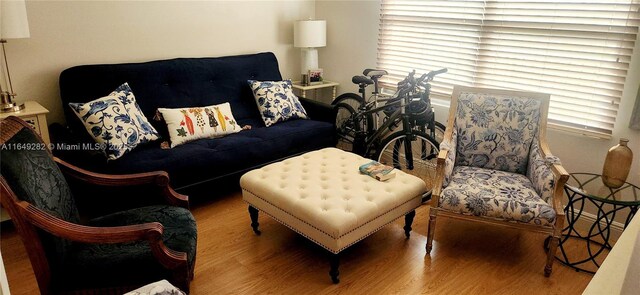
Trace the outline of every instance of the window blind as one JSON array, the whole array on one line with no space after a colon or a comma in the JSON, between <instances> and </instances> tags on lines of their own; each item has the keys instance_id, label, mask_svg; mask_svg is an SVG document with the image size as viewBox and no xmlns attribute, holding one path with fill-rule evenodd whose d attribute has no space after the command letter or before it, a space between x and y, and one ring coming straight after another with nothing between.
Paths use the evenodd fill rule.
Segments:
<instances>
[{"instance_id":1,"label":"window blind","mask_svg":"<svg viewBox=\"0 0 640 295\"><path fill-rule=\"evenodd\" d=\"M640 5L637 0L583 0L563 1L541 0L534 1L466 0L441 1L413 0L404 1L382 0L378 48L378 66L389 71L390 75L382 81L387 86L393 86L410 71L425 72L447 67L450 71L433 81L432 97L449 99L453 85L510 89L550 93L549 126L599 136L610 136L617 113L638 30Z\"/></svg>"}]
</instances>

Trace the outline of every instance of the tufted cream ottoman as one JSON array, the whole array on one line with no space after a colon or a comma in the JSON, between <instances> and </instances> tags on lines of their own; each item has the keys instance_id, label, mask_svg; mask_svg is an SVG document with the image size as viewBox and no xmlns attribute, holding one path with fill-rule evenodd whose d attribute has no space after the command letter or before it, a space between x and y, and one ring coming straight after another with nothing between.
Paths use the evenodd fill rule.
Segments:
<instances>
[{"instance_id":1,"label":"tufted cream ottoman","mask_svg":"<svg viewBox=\"0 0 640 295\"><path fill-rule=\"evenodd\" d=\"M426 191L426 184L420 179L396 169L396 177L384 182L378 181L370 177L359 173L359 166L371 160L334 148L328 148L301 155L254 170L243 175L240 180L244 200L248 203L253 229L259 236L258 223L258 212L261 211L331 252L331 277L334 283L338 283L339 252L370 235L401 216L405 216L405 235L409 237L415 210L421 203L422 194Z\"/></svg>"}]
</instances>

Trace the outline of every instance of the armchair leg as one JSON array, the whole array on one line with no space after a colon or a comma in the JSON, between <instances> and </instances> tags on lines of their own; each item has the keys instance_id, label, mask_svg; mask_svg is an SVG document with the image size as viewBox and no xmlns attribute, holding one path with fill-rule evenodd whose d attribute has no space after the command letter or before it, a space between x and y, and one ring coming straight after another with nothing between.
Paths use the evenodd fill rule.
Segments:
<instances>
[{"instance_id":1,"label":"armchair leg","mask_svg":"<svg viewBox=\"0 0 640 295\"><path fill-rule=\"evenodd\" d=\"M435 228L436 222L437 211L432 208L430 210L430 216L428 228L427 239L426 251L428 255L429 255L432 249L432 244L435 232Z\"/></svg>"},{"instance_id":2,"label":"armchair leg","mask_svg":"<svg viewBox=\"0 0 640 295\"><path fill-rule=\"evenodd\" d=\"M555 258L557 250L559 243L559 237L551 236L550 235L549 245L549 249L547 255L547 260L544 272L545 277L549 277L552 271L552 266L555 260Z\"/></svg>"}]
</instances>

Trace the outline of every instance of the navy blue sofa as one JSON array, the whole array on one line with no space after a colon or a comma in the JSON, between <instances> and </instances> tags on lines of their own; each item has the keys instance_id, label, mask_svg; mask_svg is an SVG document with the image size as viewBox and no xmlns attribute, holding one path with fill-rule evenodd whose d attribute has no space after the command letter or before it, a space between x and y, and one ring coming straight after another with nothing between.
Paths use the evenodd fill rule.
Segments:
<instances>
[{"instance_id":1,"label":"navy blue sofa","mask_svg":"<svg viewBox=\"0 0 640 295\"><path fill-rule=\"evenodd\" d=\"M266 128L261 118L247 80L274 81L283 80L274 53L259 53L257 54L209 58L183 58L137 63L76 66L63 71L60 76L60 92L68 127L51 126L52 141L56 143L67 143L71 145L93 142L77 117L68 106L68 102L87 102L106 95L124 82L128 82L144 114L161 134L163 139L136 147L133 151L116 160L109 161L97 151L82 150L54 149L54 155L90 171L115 174L134 173L161 170L169 172L172 186L179 192L194 194L193 189L219 183L227 176L239 175L251 169L301 153L335 145L335 114L330 106L306 99L300 98L311 119L282 122ZM253 129L244 131L221 138L197 140L171 149L161 149L160 142L168 138L166 124L152 120L157 108L178 108L218 104L229 101L233 114L240 125L251 125Z\"/></svg>"}]
</instances>

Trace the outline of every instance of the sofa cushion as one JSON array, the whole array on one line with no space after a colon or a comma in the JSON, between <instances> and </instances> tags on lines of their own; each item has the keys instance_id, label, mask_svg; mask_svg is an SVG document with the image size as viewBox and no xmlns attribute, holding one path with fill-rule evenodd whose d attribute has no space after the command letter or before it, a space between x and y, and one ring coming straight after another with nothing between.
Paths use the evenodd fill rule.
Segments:
<instances>
[{"instance_id":1,"label":"sofa cushion","mask_svg":"<svg viewBox=\"0 0 640 295\"><path fill-rule=\"evenodd\" d=\"M298 99L293 93L291 80L279 81L261 81L249 80L248 82L253 92L261 116L266 126L268 127L279 122L283 122L292 119L308 119L306 112Z\"/></svg>"},{"instance_id":2,"label":"sofa cushion","mask_svg":"<svg viewBox=\"0 0 640 295\"><path fill-rule=\"evenodd\" d=\"M529 179L523 175L509 172L466 166L456 166L449 184L442 192L439 206L443 209L458 213L523 223L529 223L546 226L553 226L556 216L553 207L547 203L538 195Z\"/></svg>"},{"instance_id":3,"label":"sofa cushion","mask_svg":"<svg viewBox=\"0 0 640 295\"><path fill-rule=\"evenodd\" d=\"M233 134L220 138L198 140L170 149L161 149L159 145L151 144L140 147L116 161L111 161L106 168L108 173L131 173L158 170L167 171L171 177L171 182L175 189L179 189L186 185L192 184L252 168L289 156L333 145L335 132L332 123L310 120L291 120L274 125L268 128L261 126L262 122L258 120L241 120L240 125L251 125L252 129Z\"/></svg>"},{"instance_id":4,"label":"sofa cushion","mask_svg":"<svg viewBox=\"0 0 640 295\"><path fill-rule=\"evenodd\" d=\"M171 142L171 147L173 148L184 143L199 139L221 137L232 133L236 133L242 130L237 124L231 110L229 103L218 104L204 107L195 107L176 109L159 108L158 110L161 114L167 126Z\"/></svg>"}]
</instances>

